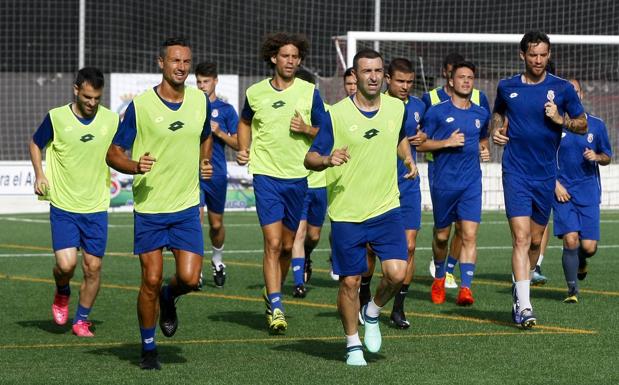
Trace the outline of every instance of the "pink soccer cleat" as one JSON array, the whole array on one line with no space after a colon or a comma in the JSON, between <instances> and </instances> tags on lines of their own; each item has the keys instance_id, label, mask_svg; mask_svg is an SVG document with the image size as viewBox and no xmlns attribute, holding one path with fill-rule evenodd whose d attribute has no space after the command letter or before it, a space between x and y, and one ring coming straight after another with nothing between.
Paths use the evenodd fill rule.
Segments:
<instances>
[{"instance_id":1,"label":"pink soccer cleat","mask_svg":"<svg viewBox=\"0 0 619 385\"><path fill-rule=\"evenodd\" d=\"M78 323L73 324L72 329L73 334L79 337L94 337L94 334L90 331L89 327L90 327L92 323L88 321L84 321L80 320L76 322Z\"/></svg>"},{"instance_id":2,"label":"pink soccer cleat","mask_svg":"<svg viewBox=\"0 0 619 385\"><path fill-rule=\"evenodd\" d=\"M52 311L54 322L59 325L65 325L68 319L69 307L69 296L61 295L56 293L54 299L52 306Z\"/></svg>"}]
</instances>

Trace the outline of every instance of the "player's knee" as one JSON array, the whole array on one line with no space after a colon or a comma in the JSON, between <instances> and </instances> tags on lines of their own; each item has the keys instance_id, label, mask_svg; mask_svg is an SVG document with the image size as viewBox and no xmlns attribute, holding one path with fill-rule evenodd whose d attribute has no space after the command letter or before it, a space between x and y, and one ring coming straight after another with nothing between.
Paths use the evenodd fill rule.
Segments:
<instances>
[{"instance_id":1,"label":"player's knee","mask_svg":"<svg viewBox=\"0 0 619 385\"><path fill-rule=\"evenodd\" d=\"M61 260L57 261L56 266L57 270L64 276L73 276L76 267L76 263L70 261L64 260Z\"/></svg>"},{"instance_id":2,"label":"player's knee","mask_svg":"<svg viewBox=\"0 0 619 385\"><path fill-rule=\"evenodd\" d=\"M161 286L162 282L162 278L161 274L151 273L147 274L144 274L142 278L142 287L147 290L151 292L157 292Z\"/></svg>"},{"instance_id":3,"label":"player's knee","mask_svg":"<svg viewBox=\"0 0 619 385\"><path fill-rule=\"evenodd\" d=\"M223 223L220 221L213 221L213 222L209 224L209 231L212 233L218 234L219 232L223 230Z\"/></svg>"},{"instance_id":4,"label":"player's knee","mask_svg":"<svg viewBox=\"0 0 619 385\"><path fill-rule=\"evenodd\" d=\"M575 233L569 233L571 234L566 234L563 238L564 249L565 248L570 249L575 249L579 247L580 243L578 235Z\"/></svg>"},{"instance_id":5,"label":"player's knee","mask_svg":"<svg viewBox=\"0 0 619 385\"><path fill-rule=\"evenodd\" d=\"M274 238L272 239L267 239L265 243L265 247L267 254L275 254L279 255L281 253L282 249L282 242L281 238Z\"/></svg>"},{"instance_id":6,"label":"player's knee","mask_svg":"<svg viewBox=\"0 0 619 385\"><path fill-rule=\"evenodd\" d=\"M405 278L406 274L406 270L407 269L404 268L400 269L395 269L391 270L387 273L388 272L385 272L385 276L388 280L391 286L401 286Z\"/></svg>"},{"instance_id":7,"label":"player's knee","mask_svg":"<svg viewBox=\"0 0 619 385\"><path fill-rule=\"evenodd\" d=\"M315 247L318 243L320 240L320 233L318 233L308 232L307 236L305 241L308 246Z\"/></svg>"},{"instance_id":8,"label":"player's knee","mask_svg":"<svg viewBox=\"0 0 619 385\"><path fill-rule=\"evenodd\" d=\"M528 249L531 245L531 236L523 233L517 233L519 234L514 234L513 239L513 243L515 247L520 248L526 248Z\"/></svg>"},{"instance_id":9,"label":"player's knee","mask_svg":"<svg viewBox=\"0 0 619 385\"><path fill-rule=\"evenodd\" d=\"M83 271L85 280L90 280L90 281L99 279L101 270L101 263L99 259L99 262L95 262L85 263L83 267Z\"/></svg>"},{"instance_id":10,"label":"player's knee","mask_svg":"<svg viewBox=\"0 0 619 385\"><path fill-rule=\"evenodd\" d=\"M583 242L581 245L581 249L587 257L590 257L594 255L597 251L597 242Z\"/></svg>"},{"instance_id":11,"label":"player's knee","mask_svg":"<svg viewBox=\"0 0 619 385\"><path fill-rule=\"evenodd\" d=\"M346 292L350 294L356 294L361 284L361 276L344 276L346 277L341 277L340 282L340 288Z\"/></svg>"}]
</instances>

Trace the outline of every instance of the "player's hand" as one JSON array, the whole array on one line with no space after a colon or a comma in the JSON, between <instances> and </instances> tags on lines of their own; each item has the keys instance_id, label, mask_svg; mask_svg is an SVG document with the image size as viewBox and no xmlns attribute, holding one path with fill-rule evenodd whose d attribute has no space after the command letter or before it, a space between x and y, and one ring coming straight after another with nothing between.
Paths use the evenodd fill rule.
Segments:
<instances>
[{"instance_id":1,"label":"player's hand","mask_svg":"<svg viewBox=\"0 0 619 385\"><path fill-rule=\"evenodd\" d=\"M460 133L460 129L459 128L454 131L446 141L446 147L460 147L464 146L465 138L464 134Z\"/></svg>"},{"instance_id":2,"label":"player's hand","mask_svg":"<svg viewBox=\"0 0 619 385\"><path fill-rule=\"evenodd\" d=\"M509 140L509 138L507 135L508 123L508 119L505 115L504 119L503 126L499 128L495 129L494 133L493 134L493 143L497 145L503 146L507 144Z\"/></svg>"},{"instance_id":3,"label":"player's hand","mask_svg":"<svg viewBox=\"0 0 619 385\"><path fill-rule=\"evenodd\" d=\"M411 158L406 158L404 161L405 166L407 167L409 172L403 176L406 179L413 179L417 177L418 175L418 170L416 165Z\"/></svg>"},{"instance_id":4,"label":"player's hand","mask_svg":"<svg viewBox=\"0 0 619 385\"><path fill-rule=\"evenodd\" d=\"M246 165L249 161L250 156L248 148L243 150L239 150L237 153L237 163L242 166Z\"/></svg>"},{"instance_id":5,"label":"player's hand","mask_svg":"<svg viewBox=\"0 0 619 385\"><path fill-rule=\"evenodd\" d=\"M152 169L152 167L156 161L155 157L150 156L150 152L147 152L143 154L145 155L140 156L139 160L138 161L136 173L139 174L144 174L148 172Z\"/></svg>"},{"instance_id":6,"label":"player's hand","mask_svg":"<svg viewBox=\"0 0 619 385\"><path fill-rule=\"evenodd\" d=\"M427 134L419 129L418 127L415 136L406 137L411 145L418 146L424 143L427 139Z\"/></svg>"},{"instance_id":7,"label":"player's hand","mask_svg":"<svg viewBox=\"0 0 619 385\"><path fill-rule=\"evenodd\" d=\"M205 158L201 160L200 165L200 175L202 179L207 180L211 178L213 174L213 167L209 159Z\"/></svg>"},{"instance_id":8,"label":"player's hand","mask_svg":"<svg viewBox=\"0 0 619 385\"><path fill-rule=\"evenodd\" d=\"M555 191L555 195L557 200L562 203L568 202L571 198L571 196L562 184L558 181L556 181Z\"/></svg>"},{"instance_id":9,"label":"player's hand","mask_svg":"<svg viewBox=\"0 0 619 385\"><path fill-rule=\"evenodd\" d=\"M296 133L303 134L307 134L308 130L309 131L308 127L305 123L299 112L295 110L295 115L291 118L290 127L290 131Z\"/></svg>"},{"instance_id":10,"label":"player's hand","mask_svg":"<svg viewBox=\"0 0 619 385\"><path fill-rule=\"evenodd\" d=\"M589 161L596 162L598 161L598 157L597 155L592 149L586 148L586 149L583 154L584 158L588 160Z\"/></svg>"},{"instance_id":11,"label":"player's hand","mask_svg":"<svg viewBox=\"0 0 619 385\"><path fill-rule=\"evenodd\" d=\"M559 114L558 109L555 103L551 101L547 101L544 106L545 110L545 115L549 118L555 123L561 125L563 125L564 121L563 117Z\"/></svg>"},{"instance_id":12,"label":"player's hand","mask_svg":"<svg viewBox=\"0 0 619 385\"><path fill-rule=\"evenodd\" d=\"M44 176L35 179L34 191L36 195L43 196L47 194L49 190L49 183L46 177Z\"/></svg>"},{"instance_id":13,"label":"player's hand","mask_svg":"<svg viewBox=\"0 0 619 385\"><path fill-rule=\"evenodd\" d=\"M480 159L484 162L488 162L490 159L490 152L488 148L484 145L480 143L479 146L480 155Z\"/></svg>"},{"instance_id":14,"label":"player's hand","mask_svg":"<svg viewBox=\"0 0 619 385\"><path fill-rule=\"evenodd\" d=\"M346 163L350 159L350 155L348 151L348 146L345 146L340 149L335 149L332 153L327 159L327 166L330 167L336 166L340 166Z\"/></svg>"},{"instance_id":15,"label":"player's hand","mask_svg":"<svg viewBox=\"0 0 619 385\"><path fill-rule=\"evenodd\" d=\"M213 136L218 137L220 136L221 131L220 127L218 123L212 120L210 122L211 132Z\"/></svg>"}]
</instances>

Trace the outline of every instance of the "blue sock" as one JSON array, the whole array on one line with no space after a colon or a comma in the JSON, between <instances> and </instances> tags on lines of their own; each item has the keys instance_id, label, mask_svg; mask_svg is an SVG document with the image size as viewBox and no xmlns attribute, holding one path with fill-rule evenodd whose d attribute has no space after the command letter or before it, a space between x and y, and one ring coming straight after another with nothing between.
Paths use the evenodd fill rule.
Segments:
<instances>
[{"instance_id":1,"label":"blue sock","mask_svg":"<svg viewBox=\"0 0 619 385\"><path fill-rule=\"evenodd\" d=\"M140 327L140 332L142 344L142 349L145 351L150 351L156 349L155 339L155 335L156 327L145 329Z\"/></svg>"},{"instance_id":2,"label":"blue sock","mask_svg":"<svg viewBox=\"0 0 619 385\"><path fill-rule=\"evenodd\" d=\"M91 310L91 308L87 308L78 303L78 305L73 322L73 324L75 324L79 321L87 321Z\"/></svg>"},{"instance_id":3,"label":"blue sock","mask_svg":"<svg viewBox=\"0 0 619 385\"><path fill-rule=\"evenodd\" d=\"M578 292L578 288L577 277L579 262L578 249L571 249L563 248L562 263L565 277L568 288L568 290Z\"/></svg>"},{"instance_id":4,"label":"blue sock","mask_svg":"<svg viewBox=\"0 0 619 385\"><path fill-rule=\"evenodd\" d=\"M453 274L455 269L456 264L459 261L450 255L448 255L447 260L446 272L450 274Z\"/></svg>"},{"instance_id":5,"label":"blue sock","mask_svg":"<svg viewBox=\"0 0 619 385\"><path fill-rule=\"evenodd\" d=\"M57 292L59 295L70 296L71 292L70 286L69 284L61 286L57 285Z\"/></svg>"},{"instance_id":6,"label":"blue sock","mask_svg":"<svg viewBox=\"0 0 619 385\"><path fill-rule=\"evenodd\" d=\"M272 311L273 311L277 308L281 310L282 312L284 311L282 302L281 301L281 293L277 292L278 293L274 293L268 294L269 302L270 302Z\"/></svg>"},{"instance_id":7,"label":"blue sock","mask_svg":"<svg viewBox=\"0 0 619 385\"><path fill-rule=\"evenodd\" d=\"M302 285L304 282L304 272L305 258L303 257L300 258L296 257L291 260L291 261L294 279L294 282L295 286Z\"/></svg>"},{"instance_id":8,"label":"blue sock","mask_svg":"<svg viewBox=\"0 0 619 385\"><path fill-rule=\"evenodd\" d=\"M462 263L460 264L461 280L461 287L466 287L470 289L473 278L476 265L473 263Z\"/></svg>"},{"instance_id":9,"label":"blue sock","mask_svg":"<svg viewBox=\"0 0 619 385\"><path fill-rule=\"evenodd\" d=\"M440 261L434 260L435 268L435 278L444 278L445 276L446 271L445 270L445 260Z\"/></svg>"}]
</instances>

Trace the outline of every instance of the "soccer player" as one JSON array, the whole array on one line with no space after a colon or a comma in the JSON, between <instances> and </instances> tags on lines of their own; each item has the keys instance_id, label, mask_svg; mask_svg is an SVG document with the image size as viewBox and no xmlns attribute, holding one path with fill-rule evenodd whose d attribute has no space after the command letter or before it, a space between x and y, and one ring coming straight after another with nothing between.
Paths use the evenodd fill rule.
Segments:
<instances>
[{"instance_id":1,"label":"soccer player","mask_svg":"<svg viewBox=\"0 0 619 385\"><path fill-rule=\"evenodd\" d=\"M563 132L558 153L558 172L555 190L556 197L552 205L554 216L554 235L563 239L563 247L562 264L568 288L568 293L564 303L578 303L578 280L585 279L587 272L587 260L597 252L597 243L600 238L600 204L601 190L599 165L605 166L611 162L612 152L605 124L601 119L587 113L588 131L585 135L577 135L567 130ZM582 101L583 94L580 81L573 79L571 82Z\"/></svg>"},{"instance_id":2,"label":"soccer player","mask_svg":"<svg viewBox=\"0 0 619 385\"><path fill-rule=\"evenodd\" d=\"M542 235L550 214L556 177L556 155L561 138L562 128L581 134L587 131L587 121L583 107L573 87L568 81L546 72L546 66L551 53L550 40L545 33L538 31L528 31L520 42L520 58L525 62L525 72L499 82L491 123L494 144L505 146L502 162L504 197L513 242L512 265L514 283L512 293L512 320L526 329L534 327L537 321L530 300L530 272L537 262Z\"/></svg>"},{"instance_id":3,"label":"soccer player","mask_svg":"<svg viewBox=\"0 0 619 385\"><path fill-rule=\"evenodd\" d=\"M50 110L33 136L29 146L31 159L35 174L35 193L50 201L50 218L53 249L56 262L53 269L56 288L52 309L53 321L60 326L68 321L69 303L71 291L70 284L78 261L78 249L82 250L82 267L84 278L80 288L79 300L72 326L72 333L79 337L94 337L88 319L100 287L100 273L107 240L108 216L107 211L110 201L110 172L105 162L105 155L119 124L119 116L99 104L103 93L104 77L99 69L88 67L79 70L73 85L74 102ZM46 148L46 171L42 166L42 151Z\"/></svg>"},{"instance_id":4,"label":"soccer player","mask_svg":"<svg viewBox=\"0 0 619 385\"><path fill-rule=\"evenodd\" d=\"M265 283L266 318L271 333L284 333L287 327L282 300L281 288L282 278L289 268L293 243L300 221L307 184L308 171L303 165L303 159L316 133L321 119L325 113L323 102L315 85L294 77L308 50L308 41L300 36L281 32L267 36L262 46L262 58L273 70L273 77L262 80L247 89L245 102L238 128L239 148L236 161L241 165L249 164L249 170L253 175L253 180L257 214L263 232L264 244L263 270Z\"/></svg>"},{"instance_id":5,"label":"soccer player","mask_svg":"<svg viewBox=\"0 0 619 385\"><path fill-rule=\"evenodd\" d=\"M478 227L481 219L482 190L480 160L488 161L490 157L489 151L481 151L488 148L488 131L489 111L470 101L475 75L475 65L469 62L461 62L453 66L449 82L453 92L451 98L430 108L425 115L422 125L428 137L427 141L418 147L420 151L432 151L434 161L433 180L430 189L433 204L434 226L432 246L436 271L431 290L431 301L439 305L445 301L445 263L451 226L454 221L459 225L462 244L460 255L461 284L456 301L457 305L465 306L472 305L474 301L471 288L477 258L476 241Z\"/></svg>"},{"instance_id":6,"label":"soccer player","mask_svg":"<svg viewBox=\"0 0 619 385\"><path fill-rule=\"evenodd\" d=\"M214 171L208 160L211 152L210 101L202 91L185 86L185 81L191 70L192 52L187 40L179 37L165 40L160 47L158 63L162 73L162 82L138 96L128 105L123 121L108 151L107 161L110 166L123 173L135 175L133 183L134 209L134 254L139 255L142 273L141 284L137 302L142 349L142 359L139 366L143 369L160 369L155 339L155 330L158 310L160 311L159 324L165 337L170 337L175 334L178 324L175 302L180 296L198 288L203 261L204 243L199 211L200 193L199 176L208 180ZM171 249L176 262L176 271L167 284L162 286L163 248ZM125 154L126 150L131 150L132 158ZM200 165L200 176L196 171L196 165Z\"/></svg>"},{"instance_id":7,"label":"soccer player","mask_svg":"<svg viewBox=\"0 0 619 385\"><path fill-rule=\"evenodd\" d=\"M334 272L340 276L340 286L337 303L346 336L347 348L347 365L366 365L358 333L359 291L361 274L367 270L366 244L370 245L381 260L383 276L373 299L362 309L365 325L364 343L369 352L378 352L382 341L378 320L381 310L400 288L406 274L406 238L399 208L399 202L397 156L403 159L409 171L405 178L416 178L417 170L411 155L409 143L405 135L405 127L415 133L417 123L406 119L404 102L380 93L384 75L383 60L378 52L367 49L358 52L354 57L353 66L357 81L357 92L332 106L329 111L330 119L325 119L316 139L305 158L305 166L316 171L327 170L328 213L332 224L332 252Z\"/></svg>"},{"instance_id":8,"label":"soccer player","mask_svg":"<svg viewBox=\"0 0 619 385\"><path fill-rule=\"evenodd\" d=\"M421 195L419 178L409 179L404 178L408 171L402 160L398 159L398 187L400 194L400 209L406 235L408 256L406 274L403 284L395 297L390 319L398 328L405 329L410 327L410 323L406 318L404 310L404 302L414 274L415 267L414 258L417 233L421 225ZM414 81L415 75L412 63L406 58L396 58L391 60L385 77L387 84L387 94L404 102L407 121L414 122L414 131L405 133L411 138L411 149L412 159L416 158L416 146L424 142L427 137L418 127L426 109L425 104L419 99L410 95ZM368 303L371 295L370 284L374 271L376 254L369 248L368 253L368 271L362 275L359 298L361 307ZM361 315L360 322L364 322Z\"/></svg>"},{"instance_id":9,"label":"soccer player","mask_svg":"<svg viewBox=\"0 0 619 385\"><path fill-rule=\"evenodd\" d=\"M346 93L347 96L352 96L357 90L357 85L354 73L353 74L353 69L354 68L350 67L345 70L343 77L344 83L344 89Z\"/></svg>"},{"instance_id":10,"label":"soccer player","mask_svg":"<svg viewBox=\"0 0 619 385\"><path fill-rule=\"evenodd\" d=\"M215 286L222 289L226 279L225 265L222 260L224 247L225 233L223 218L226 200L227 186L227 166L225 152L225 145L238 151L238 140L237 136L238 116L232 105L217 97L216 90L218 79L217 64L210 62L202 62L197 65L195 72L198 88L207 95L211 106L211 119L210 124L213 137L213 145L211 162L213 166L213 176L207 180L200 179L200 219L203 224L204 206L206 204L209 227L209 235L212 246L211 264Z\"/></svg>"},{"instance_id":11,"label":"soccer player","mask_svg":"<svg viewBox=\"0 0 619 385\"><path fill-rule=\"evenodd\" d=\"M450 99L453 94L453 88L450 84L450 75L455 64L464 61L464 57L458 53L452 52L445 57L443 61L441 74L445 81L444 85L436 88L426 93L422 96L422 100L428 108L439 103ZM446 264L445 287L450 289L454 289L458 287L453 274L460 255L462 244L461 231L458 221L455 225L454 234L451 240ZM486 109L490 113L490 109L487 97L484 92L474 88L470 98L471 102ZM432 153L430 152L425 154L428 161L428 176L431 184L433 179L432 174L433 167L432 158ZM430 271L433 278L435 275L434 258L430 260Z\"/></svg>"}]
</instances>

